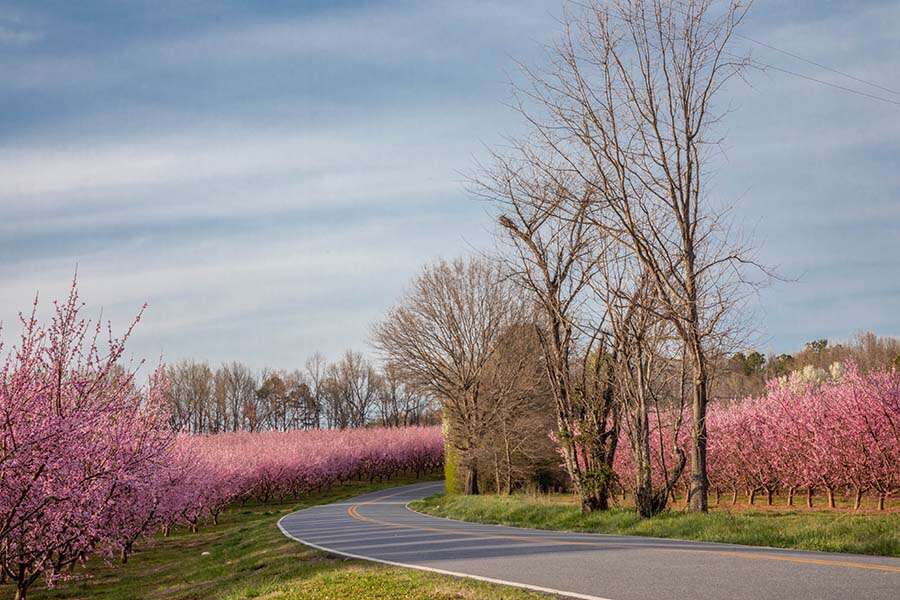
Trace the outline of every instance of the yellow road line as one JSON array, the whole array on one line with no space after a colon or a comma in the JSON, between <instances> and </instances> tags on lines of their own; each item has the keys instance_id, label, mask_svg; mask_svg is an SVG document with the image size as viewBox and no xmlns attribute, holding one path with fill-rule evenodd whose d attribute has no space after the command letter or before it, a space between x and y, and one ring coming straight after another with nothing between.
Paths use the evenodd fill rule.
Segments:
<instances>
[{"instance_id":1,"label":"yellow road line","mask_svg":"<svg viewBox=\"0 0 900 600\"><path fill-rule=\"evenodd\" d=\"M809 558L805 557L784 556L768 553L767 554L735 551L711 551L721 555L732 556L748 559L785 561L798 563L852 568L874 570L887 572L900 573L900 567L896 567L889 565L883 565L872 563Z\"/></svg>"},{"instance_id":2,"label":"yellow road line","mask_svg":"<svg viewBox=\"0 0 900 600\"><path fill-rule=\"evenodd\" d=\"M427 527L380 520L359 514L359 506L367 504L371 504L378 501L367 501L348 507L347 512L348 516L359 521L400 529L411 529L428 532L446 533L481 539L503 539L529 543L535 543L553 545L603 547L608 547L608 544L578 540L567 541L558 539L510 534L486 534L457 529ZM780 555L769 553L715 550L706 548L699 548L688 550L677 548L656 548L660 550L674 552L706 552L720 555L753 560L773 560L805 564L873 570L900 574L900 567L871 563L810 558ZM399 492L383 498L390 498L404 492Z\"/></svg>"}]
</instances>

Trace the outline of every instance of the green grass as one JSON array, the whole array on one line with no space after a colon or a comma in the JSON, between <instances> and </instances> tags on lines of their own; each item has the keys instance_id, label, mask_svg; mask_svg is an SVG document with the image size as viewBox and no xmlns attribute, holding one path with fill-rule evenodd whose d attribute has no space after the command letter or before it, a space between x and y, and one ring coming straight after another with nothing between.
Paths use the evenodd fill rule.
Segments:
<instances>
[{"instance_id":1,"label":"green grass","mask_svg":"<svg viewBox=\"0 0 900 600\"><path fill-rule=\"evenodd\" d=\"M621 507L585 515L567 497L523 495L448 496L438 495L413 503L411 508L428 514L467 521L543 529L671 538L810 550L892 556L900 556L900 514L895 512L882 514L853 514L845 511L772 509L731 511L715 510L707 514L695 514L672 509L650 519L640 519L632 508Z\"/></svg>"},{"instance_id":2,"label":"green grass","mask_svg":"<svg viewBox=\"0 0 900 600\"><path fill-rule=\"evenodd\" d=\"M330 556L284 537L276 526L277 520L286 513L307 506L341 500L359 494L405 482L395 482L370 485L351 485L298 502L280 504L238 506L225 512L218 526L206 525L197 533L177 532L167 538L157 537L140 546L126 565L94 562L76 572L73 579L48 590L40 582L28 592L29 600L70 599L122 600L145 599L162 600L259 598L267 600L392 599L472 600L477 599L533 600L547 597L535 593L474 581ZM0 585L0 598L12 597L14 589Z\"/></svg>"}]
</instances>

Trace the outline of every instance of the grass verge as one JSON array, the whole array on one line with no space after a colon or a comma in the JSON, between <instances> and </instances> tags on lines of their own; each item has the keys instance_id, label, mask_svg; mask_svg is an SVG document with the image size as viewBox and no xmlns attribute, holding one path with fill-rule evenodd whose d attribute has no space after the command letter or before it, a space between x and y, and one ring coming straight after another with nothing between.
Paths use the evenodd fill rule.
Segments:
<instances>
[{"instance_id":1,"label":"grass verge","mask_svg":"<svg viewBox=\"0 0 900 600\"><path fill-rule=\"evenodd\" d=\"M486 495L482 496L438 495L412 503L411 508L424 513L466 521L542 529L647 536L809 550L891 556L900 556L900 513L854 515L848 512L804 510L744 510L738 511L716 510L706 514L696 514L671 510L650 519L640 519L633 509L621 507L585 515L565 497L520 495L506 496Z\"/></svg>"},{"instance_id":2,"label":"grass verge","mask_svg":"<svg viewBox=\"0 0 900 600\"><path fill-rule=\"evenodd\" d=\"M284 537L275 524L282 515L303 507L337 501L381 488L413 482L409 481L350 485L297 502L278 504L236 506L221 515L219 526L207 525L197 533L177 532L166 538L156 537L140 546L126 565L108 564L96 560L76 572L75 577L50 590L37 583L29 592L29 600L62 599L121 600L145 599L152 600L236 599L255 598L268 600L409 599L466 600L499 598L504 600L547 599L544 595L476 581L334 557ZM14 590L9 586L0 586L0 597L12 597Z\"/></svg>"}]
</instances>

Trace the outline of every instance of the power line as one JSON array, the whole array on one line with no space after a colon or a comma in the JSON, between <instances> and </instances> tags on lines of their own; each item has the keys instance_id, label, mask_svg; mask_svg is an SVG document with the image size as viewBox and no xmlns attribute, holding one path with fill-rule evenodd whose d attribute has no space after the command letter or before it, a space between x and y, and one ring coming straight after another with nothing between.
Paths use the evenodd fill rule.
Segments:
<instances>
[{"instance_id":1,"label":"power line","mask_svg":"<svg viewBox=\"0 0 900 600\"><path fill-rule=\"evenodd\" d=\"M804 57L792 52L736 32L735 31L734 36L793 58L861 83L877 88L881 90L895 95L900 96L900 92L873 82L855 76ZM836 86L842 89L847 89L840 86ZM805 77L814 80L813 78ZM863 92L860 93L868 95ZM871 97L879 98L874 96Z\"/></svg>"},{"instance_id":2,"label":"power line","mask_svg":"<svg viewBox=\"0 0 900 600\"><path fill-rule=\"evenodd\" d=\"M823 85L871 99L900 106L900 101L882 97L862 91L819 79L814 77L792 71L770 64L757 62L757 67L763 70L770 69L817 83Z\"/></svg>"},{"instance_id":3,"label":"power line","mask_svg":"<svg viewBox=\"0 0 900 600\"><path fill-rule=\"evenodd\" d=\"M853 88L838 84L750 58L755 67L764 70L769 69L793 76L812 82L873 100L900 106L900 101L873 94ZM900 96L900 92L873 82L860 78L789 51L770 44L733 31L733 36L764 47L850 79L895 95ZM686 17L691 18L697 17L680 6L678 0L673 0L669 5L671 9ZM743 61L749 57L741 57L725 52L729 57ZM605 13L614 18L619 18L617 14ZM577 0L571 0L582 6L588 6L579 4Z\"/></svg>"},{"instance_id":4,"label":"power line","mask_svg":"<svg viewBox=\"0 0 900 600\"><path fill-rule=\"evenodd\" d=\"M900 96L899 92L881 85L852 75L768 43L750 37L734 31L733 36L775 51L858 82L871 86L895 95ZM871 99L900 106L900 101L868 93L863 91L820 79L763 62L754 60L758 68L774 70L839 90L854 94ZM694 16L683 8L678 6L678 0L674 0L670 6L676 11L689 18Z\"/></svg>"}]
</instances>

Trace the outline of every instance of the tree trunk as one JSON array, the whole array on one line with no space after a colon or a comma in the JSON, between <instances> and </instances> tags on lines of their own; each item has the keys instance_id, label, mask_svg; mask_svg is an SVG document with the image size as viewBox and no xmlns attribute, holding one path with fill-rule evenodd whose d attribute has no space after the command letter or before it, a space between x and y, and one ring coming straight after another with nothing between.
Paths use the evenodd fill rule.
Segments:
<instances>
[{"instance_id":1,"label":"tree trunk","mask_svg":"<svg viewBox=\"0 0 900 600\"><path fill-rule=\"evenodd\" d=\"M717 486L715 488L715 502L716 506L720 506L721 496L721 488Z\"/></svg>"},{"instance_id":2,"label":"tree trunk","mask_svg":"<svg viewBox=\"0 0 900 600\"><path fill-rule=\"evenodd\" d=\"M512 486L512 466L511 461L512 461L510 445L508 436L504 437L505 449L505 466L506 470L505 477L505 487L504 491L506 495L510 495Z\"/></svg>"},{"instance_id":3,"label":"tree trunk","mask_svg":"<svg viewBox=\"0 0 900 600\"><path fill-rule=\"evenodd\" d=\"M649 458L649 441L647 437L648 433L645 431L640 442L639 451L635 457L637 476L637 484L634 491L634 499L635 507L642 518L652 517L659 512L658 507L660 503L664 506L669 492L664 489L662 503L653 495Z\"/></svg>"},{"instance_id":4,"label":"tree trunk","mask_svg":"<svg viewBox=\"0 0 900 600\"><path fill-rule=\"evenodd\" d=\"M884 511L885 509L885 503L886 495L883 493L879 495L878 506L878 510L880 511Z\"/></svg>"},{"instance_id":5,"label":"tree trunk","mask_svg":"<svg viewBox=\"0 0 900 600\"><path fill-rule=\"evenodd\" d=\"M464 466L464 488L463 493L466 495L477 495L480 493L479 488L477 466L472 462L467 462Z\"/></svg>"},{"instance_id":6,"label":"tree trunk","mask_svg":"<svg viewBox=\"0 0 900 600\"><path fill-rule=\"evenodd\" d=\"M860 510L863 494L863 490L861 487L857 487L855 491L854 510Z\"/></svg>"},{"instance_id":7,"label":"tree trunk","mask_svg":"<svg viewBox=\"0 0 900 600\"><path fill-rule=\"evenodd\" d=\"M707 442L707 430L706 417L708 394L708 377L705 366L703 354L697 341L697 347L693 349L694 373L692 409L693 418L692 427L691 472L691 486L689 496L689 511L694 512L708 512Z\"/></svg>"},{"instance_id":8,"label":"tree trunk","mask_svg":"<svg viewBox=\"0 0 900 600\"><path fill-rule=\"evenodd\" d=\"M635 492L635 505L641 518L649 518L658 514L664 510L666 506L666 501L668 494L665 490L654 493L652 491L648 492L643 490Z\"/></svg>"},{"instance_id":9,"label":"tree trunk","mask_svg":"<svg viewBox=\"0 0 900 600\"><path fill-rule=\"evenodd\" d=\"M732 487L732 492L731 505L733 506L737 504L738 491L736 487L734 487L733 489Z\"/></svg>"},{"instance_id":10,"label":"tree trunk","mask_svg":"<svg viewBox=\"0 0 900 600\"><path fill-rule=\"evenodd\" d=\"M590 493L586 494L583 494L581 500L581 512L586 514L600 510L608 510L609 506L608 499L608 494L594 493Z\"/></svg>"},{"instance_id":11,"label":"tree trunk","mask_svg":"<svg viewBox=\"0 0 900 600\"><path fill-rule=\"evenodd\" d=\"M834 489L828 486L826 489L829 509L830 508L834 509L835 507Z\"/></svg>"},{"instance_id":12,"label":"tree trunk","mask_svg":"<svg viewBox=\"0 0 900 600\"><path fill-rule=\"evenodd\" d=\"M767 500L767 505L772 507L773 503L773 488L767 486L766 490Z\"/></svg>"},{"instance_id":13,"label":"tree trunk","mask_svg":"<svg viewBox=\"0 0 900 600\"><path fill-rule=\"evenodd\" d=\"M808 508L813 508L813 496L815 491L814 487L809 486L811 487L807 487L806 494L806 503Z\"/></svg>"},{"instance_id":14,"label":"tree trunk","mask_svg":"<svg viewBox=\"0 0 900 600\"><path fill-rule=\"evenodd\" d=\"M593 481L585 482L583 477L576 486L575 490L580 499L582 512L586 514L592 512L599 510L608 510L610 505L609 501L611 490L611 483L608 479L600 482Z\"/></svg>"},{"instance_id":15,"label":"tree trunk","mask_svg":"<svg viewBox=\"0 0 900 600\"><path fill-rule=\"evenodd\" d=\"M788 490L788 497L787 502L788 506L793 506L794 504L795 486L790 486Z\"/></svg>"},{"instance_id":16,"label":"tree trunk","mask_svg":"<svg viewBox=\"0 0 900 600\"><path fill-rule=\"evenodd\" d=\"M749 487L751 488L748 488L748 505L753 506L755 503L755 497L757 492L757 488L753 487Z\"/></svg>"}]
</instances>

